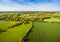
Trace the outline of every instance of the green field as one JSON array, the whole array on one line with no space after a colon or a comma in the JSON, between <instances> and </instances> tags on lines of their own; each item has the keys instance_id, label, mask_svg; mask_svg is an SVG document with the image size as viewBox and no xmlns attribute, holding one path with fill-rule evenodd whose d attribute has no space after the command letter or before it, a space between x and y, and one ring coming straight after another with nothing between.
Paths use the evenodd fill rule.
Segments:
<instances>
[{"instance_id":1,"label":"green field","mask_svg":"<svg viewBox=\"0 0 60 42\"><path fill-rule=\"evenodd\" d=\"M34 22L33 26L34 25L34 27L32 29L32 31L28 37L27 37L29 40L25 42L60 42L60 24L56 23L46 23L38 22Z\"/></svg>"},{"instance_id":2,"label":"green field","mask_svg":"<svg viewBox=\"0 0 60 42\"><path fill-rule=\"evenodd\" d=\"M60 12L37 12L35 11L31 12L29 11L25 12L21 11L23 12L18 11L20 12L17 11L15 12L0 12L0 42L60 42Z\"/></svg>"},{"instance_id":3,"label":"green field","mask_svg":"<svg viewBox=\"0 0 60 42\"><path fill-rule=\"evenodd\" d=\"M12 21L0 21L0 29L6 30L7 29L10 27L11 27L19 23L20 22Z\"/></svg>"},{"instance_id":4,"label":"green field","mask_svg":"<svg viewBox=\"0 0 60 42\"><path fill-rule=\"evenodd\" d=\"M50 19L46 19L43 21L50 22L60 22L60 19L58 18L52 18Z\"/></svg>"},{"instance_id":5,"label":"green field","mask_svg":"<svg viewBox=\"0 0 60 42\"><path fill-rule=\"evenodd\" d=\"M22 42L22 40L26 34L31 28L32 27L32 23L28 23L30 24L24 24L26 25L22 24L20 25L10 29L7 29L7 31L2 33L0 33L0 42ZM6 23L2 25L3 28L6 24L8 25L10 22L8 23L9 22L4 22ZM3 20L0 24L1 25L3 22ZM4 28L4 29L5 29L6 28ZM1 26L0 26L0 27L1 27Z\"/></svg>"}]
</instances>

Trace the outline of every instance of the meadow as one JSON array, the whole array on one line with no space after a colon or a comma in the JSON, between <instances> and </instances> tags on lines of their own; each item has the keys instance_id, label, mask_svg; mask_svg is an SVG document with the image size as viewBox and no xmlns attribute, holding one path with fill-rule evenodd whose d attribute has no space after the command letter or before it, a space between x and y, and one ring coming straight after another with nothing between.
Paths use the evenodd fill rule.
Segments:
<instances>
[{"instance_id":1,"label":"meadow","mask_svg":"<svg viewBox=\"0 0 60 42\"><path fill-rule=\"evenodd\" d=\"M6 27L9 26L11 23L12 22L12 25L14 25L14 23L16 23L16 22L12 22L12 21L9 22L9 21L7 21L5 22L5 21L1 21L1 23L0 24L1 26L0 26L0 30L3 27L3 29L2 30L4 30L4 29L7 30L6 32L2 32L2 33L0 33L0 42L22 42L22 41L28 31L31 29L32 26L32 23L30 23L25 25L23 23L22 25L18 25L18 26L9 29ZM8 25L6 26L6 25ZM2 24L2 25L1 24Z\"/></svg>"},{"instance_id":2,"label":"meadow","mask_svg":"<svg viewBox=\"0 0 60 42\"><path fill-rule=\"evenodd\" d=\"M60 42L60 32L59 34L60 30L60 12L0 12L0 42Z\"/></svg>"},{"instance_id":3,"label":"meadow","mask_svg":"<svg viewBox=\"0 0 60 42\"><path fill-rule=\"evenodd\" d=\"M58 18L52 18L50 19L46 19L43 21L48 22L55 22L59 23L60 21L60 19Z\"/></svg>"},{"instance_id":4,"label":"meadow","mask_svg":"<svg viewBox=\"0 0 60 42\"><path fill-rule=\"evenodd\" d=\"M26 38L29 40L25 42L60 42L60 24L58 23L50 23L38 22L34 22L34 25L33 23L34 27L33 26L32 31L28 37Z\"/></svg>"},{"instance_id":5,"label":"meadow","mask_svg":"<svg viewBox=\"0 0 60 42\"><path fill-rule=\"evenodd\" d=\"M0 21L0 29L1 29L5 30L18 24L19 24L19 22L13 21Z\"/></svg>"}]
</instances>

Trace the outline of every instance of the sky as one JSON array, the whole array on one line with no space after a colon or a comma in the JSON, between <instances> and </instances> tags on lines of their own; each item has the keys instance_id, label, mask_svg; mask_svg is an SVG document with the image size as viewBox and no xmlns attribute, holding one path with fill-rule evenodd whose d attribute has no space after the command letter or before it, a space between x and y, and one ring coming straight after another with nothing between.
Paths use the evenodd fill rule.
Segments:
<instances>
[{"instance_id":1,"label":"sky","mask_svg":"<svg viewBox=\"0 0 60 42\"><path fill-rule=\"evenodd\" d=\"M60 11L60 0L0 0L0 11Z\"/></svg>"}]
</instances>

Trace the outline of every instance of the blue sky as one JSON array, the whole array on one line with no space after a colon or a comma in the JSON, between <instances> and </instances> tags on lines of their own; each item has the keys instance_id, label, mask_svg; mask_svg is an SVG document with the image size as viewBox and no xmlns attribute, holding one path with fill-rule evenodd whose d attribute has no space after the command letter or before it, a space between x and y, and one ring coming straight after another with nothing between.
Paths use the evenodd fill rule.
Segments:
<instances>
[{"instance_id":1,"label":"blue sky","mask_svg":"<svg viewBox=\"0 0 60 42\"><path fill-rule=\"evenodd\" d=\"M60 0L0 0L0 11L60 11Z\"/></svg>"}]
</instances>

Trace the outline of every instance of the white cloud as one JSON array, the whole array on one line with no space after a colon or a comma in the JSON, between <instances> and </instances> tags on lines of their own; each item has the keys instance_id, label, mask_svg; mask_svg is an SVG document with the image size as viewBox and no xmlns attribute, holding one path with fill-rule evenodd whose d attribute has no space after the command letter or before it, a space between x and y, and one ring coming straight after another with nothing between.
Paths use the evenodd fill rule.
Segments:
<instances>
[{"instance_id":1,"label":"white cloud","mask_svg":"<svg viewBox=\"0 0 60 42\"><path fill-rule=\"evenodd\" d=\"M56 5L52 4L42 4L36 5L38 4L34 5L27 5L25 6L16 4L15 6L0 6L0 11L60 11L60 7Z\"/></svg>"},{"instance_id":2,"label":"white cloud","mask_svg":"<svg viewBox=\"0 0 60 42\"><path fill-rule=\"evenodd\" d=\"M0 11L60 11L60 4L53 2L55 3L51 2L53 3L45 3L47 4L43 3L34 4L32 3L28 3L28 5L22 5L14 2L10 2L9 0L3 0L5 3L5 4L0 5ZM7 4L6 3L8 1L9 1ZM21 1L22 0L20 0L20 1Z\"/></svg>"}]
</instances>

